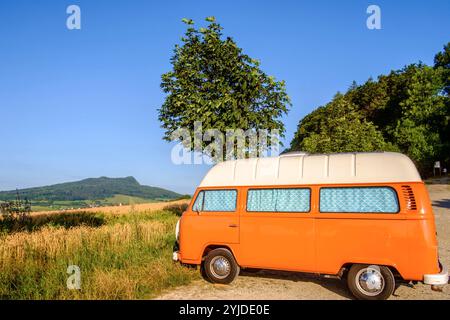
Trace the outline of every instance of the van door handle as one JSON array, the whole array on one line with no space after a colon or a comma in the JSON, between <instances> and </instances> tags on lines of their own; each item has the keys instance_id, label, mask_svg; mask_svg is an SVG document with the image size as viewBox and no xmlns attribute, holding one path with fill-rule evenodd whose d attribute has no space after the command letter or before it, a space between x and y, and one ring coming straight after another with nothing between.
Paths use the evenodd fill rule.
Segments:
<instances>
[{"instance_id":1,"label":"van door handle","mask_svg":"<svg viewBox=\"0 0 450 320\"><path fill-rule=\"evenodd\" d=\"M238 225L236 224L230 224L229 227L234 228L238 227Z\"/></svg>"}]
</instances>

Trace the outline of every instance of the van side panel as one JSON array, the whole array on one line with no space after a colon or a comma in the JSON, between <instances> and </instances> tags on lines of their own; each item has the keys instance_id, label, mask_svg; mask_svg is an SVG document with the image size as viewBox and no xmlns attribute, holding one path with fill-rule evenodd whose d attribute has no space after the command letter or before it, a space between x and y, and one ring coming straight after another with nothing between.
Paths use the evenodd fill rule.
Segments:
<instances>
[{"instance_id":1,"label":"van side panel","mask_svg":"<svg viewBox=\"0 0 450 320\"><path fill-rule=\"evenodd\" d=\"M310 205L309 212L253 212L247 211L247 197L249 188L241 189L243 199L240 222L240 238L238 262L244 267L265 268L279 270L315 272L315 246L314 241L315 229L314 225L315 221L312 215L314 200L314 195L311 189L310 194ZM305 188L305 186L282 186L282 188ZM269 188L281 188L279 186L266 186Z\"/></svg>"},{"instance_id":2,"label":"van side panel","mask_svg":"<svg viewBox=\"0 0 450 320\"><path fill-rule=\"evenodd\" d=\"M423 280L423 274L436 274L440 272L438 262L438 251L434 225L434 220L426 219L421 220L407 220L408 239L412 239L408 245L409 253L409 267L405 271L404 277L407 279L416 280Z\"/></svg>"},{"instance_id":3,"label":"van side panel","mask_svg":"<svg viewBox=\"0 0 450 320\"><path fill-rule=\"evenodd\" d=\"M424 274L432 274L439 273L437 250L437 244L433 212L426 188L423 183L400 183L389 185L397 191L400 207L400 212L396 214L359 214L337 213L331 214L317 212L316 235L317 271L321 273L337 273L344 263L380 264L394 267L404 279L422 281ZM404 185L411 187L414 195L416 206L412 209L403 193Z\"/></svg>"},{"instance_id":4,"label":"van side panel","mask_svg":"<svg viewBox=\"0 0 450 320\"><path fill-rule=\"evenodd\" d=\"M210 245L230 247L240 266L311 272L327 274L338 274L344 264L357 263L385 265L394 267L404 279L423 281L423 274L435 274L440 272L438 264L438 250L434 217L426 186L421 182L413 183L390 183L352 184L352 186L390 186L397 191L400 208L399 213L319 213L319 192L321 187L339 187L339 185L319 185L311 186L311 211L307 213L286 213L246 212L246 194L249 187L232 187L238 191L237 212L193 212L190 207L183 215L180 225L180 258L183 263L201 264L203 251ZM414 206L411 206L411 197L405 196L405 186L413 191ZM215 188L201 188L205 190Z\"/></svg>"},{"instance_id":5,"label":"van side panel","mask_svg":"<svg viewBox=\"0 0 450 320\"><path fill-rule=\"evenodd\" d=\"M423 274L435 274L440 272L438 261L438 246L436 234L435 220L428 192L424 183L417 183L412 186L417 204L417 210L409 212L408 217L407 226L409 242L409 265L412 267L408 269L407 279L423 280Z\"/></svg>"},{"instance_id":6,"label":"van side panel","mask_svg":"<svg viewBox=\"0 0 450 320\"><path fill-rule=\"evenodd\" d=\"M239 228L232 228L228 225L238 225L238 213L203 213L199 215L192 212L186 212L181 219L180 228L180 249L182 262L187 263L200 264L204 249L209 245L222 245L230 247L234 244L238 243L239 239Z\"/></svg>"},{"instance_id":7,"label":"van side panel","mask_svg":"<svg viewBox=\"0 0 450 320\"><path fill-rule=\"evenodd\" d=\"M382 220L382 216L378 219L357 219L341 217L337 213L335 218L325 217L316 219L317 272L328 274L337 274L342 266L346 263L362 263L394 266L398 271L408 269L408 256L407 252L408 244L407 229L404 220Z\"/></svg>"},{"instance_id":8,"label":"van side panel","mask_svg":"<svg viewBox=\"0 0 450 320\"><path fill-rule=\"evenodd\" d=\"M181 218L180 225L180 250L181 256L180 258L183 263L194 264L200 264L204 250L209 245L222 245L231 248L232 245L239 243L239 212L241 205L241 192L235 187L230 189L237 190L236 211L232 212L208 211L196 212L192 211L192 207L201 189L197 190L188 208ZM220 190L229 188L205 188L202 190L212 190L216 189Z\"/></svg>"},{"instance_id":9,"label":"van side panel","mask_svg":"<svg viewBox=\"0 0 450 320\"><path fill-rule=\"evenodd\" d=\"M240 254L238 258L238 262L241 266L246 267L264 268L273 269L310 272L315 272L315 261L314 227L315 221L309 213L302 214L290 213L285 214L279 213L247 213L243 212L241 219Z\"/></svg>"}]
</instances>

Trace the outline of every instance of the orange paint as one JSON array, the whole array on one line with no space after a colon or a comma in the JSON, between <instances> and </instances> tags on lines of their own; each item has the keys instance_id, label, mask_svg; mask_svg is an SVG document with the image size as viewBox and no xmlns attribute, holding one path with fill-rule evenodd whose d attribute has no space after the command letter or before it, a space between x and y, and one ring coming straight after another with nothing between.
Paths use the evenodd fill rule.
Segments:
<instances>
[{"instance_id":1,"label":"orange paint","mask_svg":"<svg viewBox=\"0 0 450 320\"><path fill-rule=\"evenodd\" d=\"M189 264L201 264L206 249L211 246L230 248L239 266L258 268L317 273L335 275L347 264L357 263L383 265L395 268L405 280L415 280L422 281L425 274L436 274L440 272L434 217L428 194L423 182L407 182L403 183L371 183L255 186L209 187L198 187L187 211L183 214L180 224L180 250L178 255L181 262ZM385 186L393 188L397 193L400 209L399 213L319 213L319 192L321 187L345 187ZM308 213L246 212L247 194L248 188L311 188L311 207ZM236 212L194 212L192 206L200 190L214 190L233 189L238 190ZM409 188L412 192L415 203L407 196Z\"/></svg>"}]
</instances>

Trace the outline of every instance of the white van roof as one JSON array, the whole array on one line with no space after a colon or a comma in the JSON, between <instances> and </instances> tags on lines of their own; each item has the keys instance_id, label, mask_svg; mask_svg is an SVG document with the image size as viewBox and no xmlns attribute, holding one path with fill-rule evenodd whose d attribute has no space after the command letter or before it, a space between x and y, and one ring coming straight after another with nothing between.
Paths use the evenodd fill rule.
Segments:
<instances>
[{"instance_id":1,"label":"white van roof","mask_svg":"<svg viewBox=\"0 0 450 320\"><path fill-rule=\"evenodd\" d=\"M242 159L222 162L211 168L200 184L200 187L241 186L284 185L295 185L349 183L374 183L397 182L421 182L421 178L413 162L403 154L391 152L374 152L370 153L313 154L302 153L296 154L287 154L276 157Z\"/></svg>"}]
</instances>

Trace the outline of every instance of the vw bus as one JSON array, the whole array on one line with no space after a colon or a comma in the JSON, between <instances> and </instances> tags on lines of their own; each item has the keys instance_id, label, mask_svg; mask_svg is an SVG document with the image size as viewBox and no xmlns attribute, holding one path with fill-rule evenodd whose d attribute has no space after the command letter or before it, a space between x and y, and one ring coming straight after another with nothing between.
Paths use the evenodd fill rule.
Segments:
<instances>
[{"instance_id":1,"label":"vw bus","mask_svg":"<svg viewBox=\"0 0 450 320\"><path fill-rule=\"evenodd\" d=\"M442 286L448 283L448 271L439 261L434 217L427 190L413 162L405 155L388 152L371 153L319 154L288 154L277 157L246 159L222 162L211 168L198 187L188 208L183 214L177 225L177 244L173 259L184 264L201 265L205 274L212 282L226 284L231 283L238 275L241 268L269 269L310 273L339 277L345 279L352 294L359 299L386 299L393 293L397 280L420 281L433 286Z\"/></svg>"}]
</instances>

